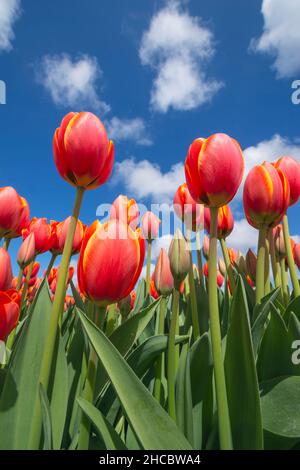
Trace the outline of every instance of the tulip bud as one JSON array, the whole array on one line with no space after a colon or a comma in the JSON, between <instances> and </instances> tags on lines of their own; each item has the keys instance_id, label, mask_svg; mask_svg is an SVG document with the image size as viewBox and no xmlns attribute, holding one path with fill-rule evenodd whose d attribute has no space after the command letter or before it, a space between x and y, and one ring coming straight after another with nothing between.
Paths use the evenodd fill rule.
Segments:
<instances>
[{"instance_id":1,"label":"tulip bud","mask_svg":"<svg viewBox=\"0 0 300 470\"><path fill-rule=\"evenodd\" d=\"M31 221L27 229L23 230L22 235L24 240L28 237L30 233L34 233L35 243L35 254L40 254L46 252L52 248L55 241L55 227L48 224L46 218L38 218L34 217Z\"/></svg>"},{"instance_id":2,"label":"tulip bud","mask_svg":"<svg viewBox=\"0 0 300 470\"><path fill-rule=\"evenodd\" d=\"M218 208L217 231L217 235L218 239L224 239L228 237L232 231L234 227L234 221L232 213L230 207L227 205ZM206 207L204 210L204 225L207 232L210 233L210 209Z\"/></svg>"},{"instance_id":3,"label":"tulip bud","mask_svg":"<svg viewBox=\"0 0 300 470\"><path fill-rule=\"evenodd\" d=\"M281 225L277 225L277 226L273 228L273 233L275 249L277 255L279 259L283 259L286 255L285 244L284 239L282 226Z\"/></svg>"},{"instance_id":4,"label":"tulip bud","mask_svg":"<svg viewBox=\"0 0 300 470\"><path fill-rule=\"evenodd\" d=\"M17 325L19 319L20 311L20 297L17 291L11 289L4 292L0 292L0 341L5 341L8 336L11 332Z\"/></svg>"},{"instance_id":5,"label":"tulip bud","mask_svg":"<svg viewBox=\"0 0 300 470\"><path fill-rule=\"evenodd\" d=\"M23 241L18 252L17 263L18 261L19 267L23 269L32 262L35 256L35 240L34 233L30 233L28 237Z\"/></svg>"},{"instance_id":6,"label":"tulip bud","mask_svg":"<svg viewBox=\"0 0 300 470\"><path fill-rule=\"evenodd\" d=\"M203 205L197 203L192 197L189 191L186 183L183 183L177 190L175 194L173 202L174 210L179 219L185 224L186 228L193 231L202 230L204 221L203 220L204 214L203 216L204 209Z\"/></svg>"},{"instance_id":7,"label":"tulip bud","mask_svg":"<svg viewBox=\"0 0 300 470\"><path fill-rule=\"evenodd\" d=\"M294 205L298 201L300 194L300 166L298 162L291 157L285 156L275 162L274 167L281 169L288 181L290 189L290 195L289 206Z\"/></svg>"},{"instance_id":8,"label":"tulip bud","mask_svg":"<svg viewBox=\"0 0 300 470\"><path fill-rule=\"evenodd\" d=\"M217 270L217 284L219 288L221 288L223 284L224 280L224 278L218 268ZM206 278L208 278L209 274L208 269L208 265L206 262L203 267L203 273Z\"/></svg>"},{"instance_id":9,"label":"tulip bud","mask_svg":"<svg viewBox=\"0 0 300 470\"><path fill-rule=\"evenodd\" d=\"M128 199L127 196L119 195L112 204L110 212L110 219L112 220L116 219L121 221L125 224L131 227L132 230L135 230L137 228L139 216L139 209L137 204L134 199Z\"/></svg>"},{"instance_id":10,"label":"tulip bud","mask_svg":"<svg viewBox=\"0 0 300 470\"><path fill-rule=\"evenodd\" d=\"M10 257L8 253L4 248L0 247L0 291L5 291L11 288L13 276Z\"/></svg>"},{"instance_id":11,"label":"tulip bud","mask_svg":"<svg viewBox=\"0 0 300 470\"><path fill-rule=\"evenodd\" d=\"M218 263L218 267L220 272L224 277L226 273L226 266L224 261L223 258L219 258Z\"/></svg>"},{"instance_id":12,"label":"tulip bud","mask_svg":"<svg viewBox=\"0 0 300 470\"><path fill-rule=\"evenodd\" d=\"M170 261L167 253L165 249L161 249L155 268L154 273L154 281L156 289L159 294L164 296L169 295L172 291L174 287L174 280L171 272L170 265Z\"/></svg>"},{"instance_id":13,"label":"tulip bud","mask_svg":"<svg viewBox=\"0 0 300 470\"><path fill-rule=\"evenodd\" d=\"M159 294L156 289L154 279L154 272L153 272L150 279L150 283L149 292L152 298L157 299L158 299L159 295Z\"/></svg>"},{"instance_id":14,"label":"tulip bud","mask_svg":"<svg viewBox=\"0 0 300 470\"><path fill-rule=\"evenodd\" d=\"M27 228L29 221L29 207L27 201L17 193L15 189L11 187L4 187L0 189L0 237L13 238L20 237L23 229Z\"/></svg>"},{"instance_id":15,"label":"tulip bud","mask_svg":"<svg viewBox=\"0 0 300 470\"><path fill-rule=\"evenodd\" d=\"M239 271L245 274L247 273L247 269L245 257L241 254L240 253L237 262L237 264Z\"/></svg>"},{"instance_id":16,"label":"tulip bud","mask_svg":"<svg viewBox=\"0 0 300 470\"><path fill-rule=\"evenodd\" d=\"M203 254L206 260L210 259L209 258L209 249L210 241L208 236L206 235L204 235L203 245L202 252L203 250Z\"/></svg>"},{"instance_id":17,"label":"tulip bud","mask_svg":"<svg viewBox=\"0 0 300 470\"><path fill-rule=\"evenodd\" d=\"M58 255L63 253L64 246L66 241L68 231L71 219L71 216L61 222L51 221L51 226L55 235L54 238L54 242L50 250L54 254ZM72 255L79 253L84 235L86 230L86 226L78 219L77 223L73 241L72 248Z\"/></svg>"},{"instance_id":18,"label":"tulip bud","mask_svg":"<svg viewBox=\"0 0 300 470\"><path fill-rule=\"evenodd\" d=\"M237 263L239 255L237 251L236 250L232 248L228 248L228 253L231 265L233 265L233 266Z\"/></svg>"},{"instance_id":19,"label":"tulip bud","mask_svg":"<svg viewBox=\"0 0 300 470\"><path fill-rule=\"evenodd\" d=\"M247 272L251 279L255 281L256 275L257 257L251 249L250 248L247 252L246 257L246 264Z\"/></svg>"},{"instance_id":20,"label":"tulip bud","mask_svg":"<svg viewBox=\"0 0 300 470\"><path fill-rule=\"evenodd\" d=\"M159 227L161 222L159 218L153 213L149 211L147 211L143 216L141 221L142 231L145 238L149 241L153 240L153 239L157 238L159 231Z\"/></svg>"},{"instance_id":21,"label":"tulip bud","mask_svg":"<svg viewBox=\"0 0 300 470\"><path fill-rule=\"evenodd\" d=\"M170 268L174 279L174 285L177 290L179 290L181 282L184 280L189 270L190 262L190 256L187 243L179 229L177 229L175 234L171 242L169 249Z\"/></svg>"}]
</instances>

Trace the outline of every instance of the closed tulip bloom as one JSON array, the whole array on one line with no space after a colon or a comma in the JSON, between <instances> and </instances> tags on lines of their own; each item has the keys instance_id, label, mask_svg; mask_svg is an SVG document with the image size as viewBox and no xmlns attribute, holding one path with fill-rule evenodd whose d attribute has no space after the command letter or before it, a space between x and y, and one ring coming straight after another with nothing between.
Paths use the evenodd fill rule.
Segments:
<instances>
[{"instance_id":1,"label":"closed tulip bloom","mask_svg":"<svg viewBox=\"0 0 300 470\"><path fill-rule=\"evenodd\" d=\"M275 168L270 162L265 162L261 165L258 165L252 168L245 181L243 197L244 209L246 217L250 225L258 229L263 226L272 227L280 222L288 207L290 199L290 193L288 180L280 168Z\"/></svg>"},{"instance_id":2,"label":"closed tulip bloom","mask_svg":"<svg viewBox=\"0 0 300 470\"><path fill-rule=\"evenodd\" d=\"M230 207L226 205L219 208L218 211L217 234L218 239L224 239L228 237L232 231L234 227L234 221L232 213ZM206 207L204 210L204 225L207 232L210 233L210 220L211 222L210 214L210 210Z\"/></svg>"},{"instance_id":3,"label":"closed tulip bloom","mask_svg":"<svg viewBox=\"0 0 300 470\"><path fill-rule=\"evenodd\" d=\"M174 284L177 290L179 291L180 285L185 278L189 270L190 264L190 256L188 247L187 243L179 229L177 229L175 234L172 240L169 248L169 252L170 268L174 280Z\"/></svg>"},{"instance_id":4,"label":"closed tulip bloom","mask_svg":"<svg viewBox=\"0 0 300 470\"><path fill-rule=\"evenodd\" d=\"M78 262L78 282L80 290L84 295L95 303L100 306L104 306L117 302L128 295L133 289L140 275L144 261L145 251L145 241L141 234L140 230L134 231L120 220L114 219L102 224L97 220L90 226L85 235L82 245Z\"/></svg>"},{"instance_id":5,"label":"closed tulip bloom","mask_svg":"<svg viewBox=\"0 0 300 470\"><path fill-rule=\"evenodd\" d=\"M4 292L0 292L0 341L5 341L8 336L13 330L17 325L19 319L20 311L20 296L16 290L11 289Z\"/></svg>"},{"instance_id":6,"label":"closed tulip bloom","mask_svg":"<svg viewBox=\"0 0 300 470\"><path fill-rule=\"evenodd\" d=\"M27 201L19 195L13 187L4 187L0 189L0 237L15 238L21 236L22 229L27 228L29 221L29 207Z\"/></svg>"},{"instance_id":7,"label":"closed tulip bloom","mask_svg":"<svg viewBox=\"0 0 300 470\"><path fill-rule=\"evenodd\" d=\"M220 207L229 203L235 195L241 183L244 170L244 159L242 151L237 141L226 134L220 133L216 133L206 139L196 139L189 148L185 163L185 172L187 185L191 195L198 203L202 203L209 207Z\"/></svg>"},{"instance_id":8,"label":"closed tulip bloom","mask_svg":"<svg viewBox=\"0 0 300 470\"><path fill-rule=\"evenodd\" d=\"M35 256L35 240L34 233L30 233L28 237L23 241L18 252L17 263L18 261L19 266L23 269L32 262Z\"/></svg>"},{"instance_id":9,"label":"closed tulip bloom","mask_svg":"<svg viewBox=\"0 0 300 470\"><path fill-rule=\"evenodd\" d=\"M221 288L224 282L224 278L218 268L217 271L217 284L219 288ZM209 274L208 270L208 266L206 262L203 267L203 273L206 278L208 278Z\"/></svg>"},{"instance_id":10,"label":"closed tulip bloom","mask_svg":"<svg viewBox=\"0 0 300 470\"><path fill-rule=\"evenodd\" d=\"M208 236L204 234L203 245L202 251L204 256L207 261L209 257L209 247L210 241Z\"/></svg>"},{"instance_id":11,"label":"closed tulip bloom","mask_svg":"<svg viewBox=\"0 0 300 470\"><path fill-rule=\"evenodd\" d=\"M48 277L48 281L50 289L54 295L56 289L59 272L59 268L54 267L51 270ZM70 266L68 272L67 282L67 286L69 286L71 280L74 274L74 267L72 266Z\"/></svg>"},{"instance_id":12,"label":"closed tulip bloom","mask_svg":"<svg viewBox=\"0 0 300 470\"><path fill-rule=\"evenodd\" d=\"M161 222L159 218L153 213L151 211L147 211L143 216L141 222L142 231L145 238L145 239L150 240L156 239L159 233L159 227Z\"/></svg>"},{"instance_id":13,"label":"closed tulip bloom","mask_svg":"<svg viewBox=\"0 0 300 470\"><path fill-rule=\"evenodd\" d=\"M35 278L37 275L39 271L40 267L40 263L36 261L35 263L34 261L33 267L31 271L31 278ZM24 270L24 277L26 277L29 269L29 266L26 266Z\"/></svg>"},{"instance_id":14,"label":"closed tulip bloom","mask_svg":"<svg viewBox=\"0 0 300 470\"><path fill-rule=\"evenodd\" d=\"M251 249L249 249L246 254L246 262L247 272L251 279L255 281L256 275L257 260L257 256L255 254Z\"/></svg>"},{"instance_id":15,"label":"closed tulip bloom","mask_svg":"<svg viewBox=\"0 0 300 470\"><path fill-rule=\"evenodd\" d=\"M204 209L202 204L198 204L192 197L190 193L186 183L183 183L177 190L175 194L173 202L174 210L179 219L183 220L182 221L189 230L195 231L203 229L203 213Z\"/></svg>"},{"instance_id":16,"label":"closed tulip bloom","mask_svg":"<svg viewBox=\"0 0 300 470\"><path fill-rule=\"evenodd\" d=\"M0 291L5 291L11 288L12 284L13 275L12 270L10 257L8 253L4 248L0 247Z\"/></svg>"},{"instance_id":17,"label":"closed tulip bloom","mask_svg":"<svg viewBox=\"0 0 300 470\"><path fill-rule=\"evenodd\" d=\"M66 240L71 217L69 217L63 221L59 223L51 220L51 225L55 227L53 230L55 234L54 241L51 251L54 254L63 254L64 247ZM79 220L78 220L73 241L72 250L72 254L79 253L84 235L86 230L86 225Z\"/></svg>"},{"instance_id":18,"label":"closed tulip bloom","mask_svg":"<svg viewBox=\"0 0 300 470\"><path fill-rule=\"evenodd\" d=\"M154 279L154 271L151 276L150 281L149 292L152 298L154 299L158 299L159 295L159 294L156 289Z\"/></svg>"},{"instance_id":19,"label":"closed tulip bloom","mask_svg":"<svg viewBox=\"0 0 300 470\"><path fill-rule=\"evenodd\" d=\"M75 187L81 187L87 189L94 189L105 183L110 176L112 170L114 158L114 147L112 141L109 141L105 127L98 117L92 113L88 112L83 112L77 113L71 112L64 117L59 128L56 129L53 140L53 149L55 164L62 178Z\"/></svg>"},{"instance_id":20,"label":"closed tulip bloom","mask_svg":"<svg viewBox=\"0 0 300 470\"><path fill-rule=\"evenodd\" d=\"M220 272L224 277L226 273L226 266L224 261L223 258L219 258L218 263L218 268Z\"/></svg>"},{"instance_id":21,"label":"closed tulip bloom","mask_svg":"<svg viewBox=\"0 0 300 470\"><path fill-rule=\"evenodd\" d=\"M290 191L290 197L289 206L293 205L298 201L300 194L300 164L293 158L288 156L284 156L277 160L274 165L276 168L280 168L286 177L289 183Z\"/></svg>"},{"instance_id":22,"label":"closed tulip bloom","mask_svg":"<svg viewBox=\"0 0 300 470\"><path fill-rule=\"evenodd\" d=\"M128 199L127 196L119 195L113 203L110 212L110 220L116 219L121 221L126 224L130 226L133 231L137 228L139 216L139 209L137 204L134 199Z\"/></svg>"},{"instance_id":23,"label":"closed tulip bloom","mask_svg":"<svg viewBox=\"0 0 300 470\"><path fill-rule=\"evenodd\" d=\"M174 280L171 271L170 267L170 263L168 255L165 249L161 249L155 268L154 273L154 281L156 289L159 294L164 296L169 295L172 291L174 287Z\"/></svg>"},{"instance_id":24,"label":"closed tulip bloom","mask_svg":"<svg viewBox=\"0 0 300 470\"><path fill-rule=\"evenodd\" d=\"M27 229L23 230L23 239L26 239L30 233L33 233L35 238L35 255L43 253L51 249L55 241L55 227L52 225L47 223L47 218L33 218L30 223Z\"/></svg>"}]
</instances>

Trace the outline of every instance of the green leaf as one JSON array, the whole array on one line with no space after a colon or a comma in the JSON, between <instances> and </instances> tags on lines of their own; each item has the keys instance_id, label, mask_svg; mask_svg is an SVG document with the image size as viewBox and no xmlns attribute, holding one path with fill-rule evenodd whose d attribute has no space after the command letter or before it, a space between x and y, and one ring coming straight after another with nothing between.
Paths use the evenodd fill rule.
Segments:
<instances>
[{"instance_id":1,"label":"green leaf","mask_svg":"<svg viewBox=\"0 0 300 470\"><path fill-rule=\"evenodd\" d=\"M46 393L44 388L42 384L39 384L39 391L41 406L42 415L42 419L44 435L44 449L47 450L53 450L52 431L51 414L49 401Z\"/></svg>"},{"instance_id":2,"label":"green leaf","mask_svg":"<svg viewBox=\"0 0 300 470\"><path fill-rule=\"evenodd\" d=\"M71 279L70 284L71 288L73 297L75 302L75 305L83 311L85 312L86 310L84 303L72 280Z\"/></svg>"},{"instance_id":3,"label":"green leaf","mask_svg":"<svg viewBox=\"0 0 300 470\"><path fill-rule=\"evenodd\" d=\"M29 316L21 331L17 342L12 354L9 366L9 371L6 377L0 401L0 411L1 415L0 424L0 449L27 449L34 406L36 394L39 394L38 385L38 380L41 363L51 310L52 305L47 284L43 282L35 302L30 309Z\"/></svg>"},{"instance_id":4,"label":"green leaf","mask_svg":"<svg viewBox=\"0 0 300 470\"><path fill-rule=\"evenodd\" d=\"M141 279L138 284L136 295L136 299L134 305L134 307L132 313L135 314L145 307L145 305L149 300L147 297L146 283L145 279Z\"/></svg>"},{"instance_id":5,"label":"green leaf","mask_svg":"<svg viewBox=\"0 0 300 470\"><path fill-rule=\"evenodd\" d=\"M97 408L86 400L81 397L80 396L77 400L81 408L94 425L97 431L102 438L106 446L106 450L127 450L125 445L115 430L112 426Z\"/></svg>"},{"instance_id":6,"label":"green leaf","mask_svg":"<svg viewBox=\"0 0 300 470\"><path fill-rule=\"evenodd\" d=\"M187 343L183 345L181 352L176 380L176 412L177 422L179 427L190 443L193 447L194 442L193 431L193 418L192 395L191 389L190 366L190 361L189 344Z\"/></svg>"},{"instance_id":7,"label":"green leaf","mask_svg":"<svg viewBox=\"0 0 300 470\"><path fill-rule=\"evenodd\" d=\"M240 278L231 304L230 321L227 337L225 359L224 363L225 368L227 392L234 449L263 449L263 440L262 423L259 392L251 334L248 308L244 286Z\"/></svg>"},{"instance_id":8,"label":"green leaf","mask_svg":"<svg viewBox=\"0 0 300 470\"><path fill-rule=\"evenodd\" d=\"M144 386L117 350L106 336L87 318L83 312L77 311L90 341L111 380L122 405L123 410L140 443L146 451L152 449L159 450L190 450L191 446L168 415L156 401Z\"/></svg>"},{"instance_id":9,"label":"green leaf","mask_svg":"<svg viewBox=\"0 0 300 470\"><path fill-rule=\"evenodd\" d=\"M292 300L287 307L284 314L284 318L287 322L288 321L291 313L294 313L298 319L299 321L300 319L300 297L297 297L293 299Z\"/></svg>"}]
</instances>

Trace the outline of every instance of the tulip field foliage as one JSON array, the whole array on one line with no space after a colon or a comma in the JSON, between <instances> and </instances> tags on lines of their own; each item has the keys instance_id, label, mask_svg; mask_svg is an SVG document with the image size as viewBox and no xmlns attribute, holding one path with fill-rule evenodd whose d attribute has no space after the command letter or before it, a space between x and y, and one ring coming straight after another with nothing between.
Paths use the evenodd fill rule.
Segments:
<instances>
[{"instance_id":1,"label":"tulip field foliage","mask_svg":"<svg viewBox=\"0 0 300 470\"><path fill-rule=\"evenodd\" d=\"M114 304L104 316L95 321L94 306L87 301L83 301L73 285L72 290L76 302L64 314L57 337L48 390L44 389L38 380L43 347L51 315L51 296L47 281L43 281L32 305L22 312L22 317L7 364L1 369L0 429L2 449L31 449L30 436L35 396L40 400L42 416L42 431L38 449L77 449L83 415L88 423L87 448L100 450L151 449L218 449L220 444L218 434L207 288L200 284L196 270L194 276L197 294L200 337L194 338L191 319L190 294L181 294L175 342L176 366L175 386L176 406L176 422L168 414L167 360L168 337L172 307L172 295L155 300L146 293L145 281L139 281L134 309L124 319ZM274 289L254 307L253 289L245 278L236 272L237 287L231 300L228 289L219 290L219 308L227 392L233 445L233 449L296 448L300 443L300 414L299 403L300 365L294 365L291 360L291 343L300 336L299 300L293 299L285 309L280 300L280 289ZM91 349L97 357L92 401L87 400L84 395L87 368ZM154 396L158 364L162 364L160 396ZM164 333L158 334L158 319L162 308L164 317Z\"/></svg>"}]
</instances>

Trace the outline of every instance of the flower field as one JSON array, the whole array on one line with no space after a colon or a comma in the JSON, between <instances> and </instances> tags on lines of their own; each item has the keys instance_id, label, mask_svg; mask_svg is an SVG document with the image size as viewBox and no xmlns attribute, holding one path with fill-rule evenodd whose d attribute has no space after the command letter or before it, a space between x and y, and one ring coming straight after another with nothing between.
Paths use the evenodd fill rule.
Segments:
<instances>
[{"instance_id":1,"label":"flower field","mask_svg":"<svg viewBox=\"0 0 300 470\"><path fill-rule=\"evenodd\" d=\"M151 273L151 252L154 240L159 238L162 223L158 214L148 211L141 215L138 202L121 194L112 202L108 220L96 220L88 227L80 218L80 211L88 192L108 183L114 164L114 146L103 123L92 112L68 113L54 133L53 142L54 161L59 174L74 193L74 205L67 220L59 222L31 216L28 202L10 186L0 188L0 234L4 244L0 249L0 448L8 450L187 450L300 449L300 288L297 270L300 266L300 245L289 236L288 208L297 203L300 195L300 164L291 156L274 155L274 163L262 162L250 170L243 184L243 205L247 222L257 230L257 251L237 252L225 241L234 228L234 219L229 204L234 198L243 182L245 161L239 142L222 132L196 139L187 148L184 180L174 195L173 209L183 228L175 231L168 252L162 248ZM40 269L40 256L51 251L51 261L43 274ZM11 246L17 238L23 239L16 259L11 259ZM79 253L77 266L70 260ZM12 271L16 260L19 267L19 273Z\"/></svg>"}]
</instances>

